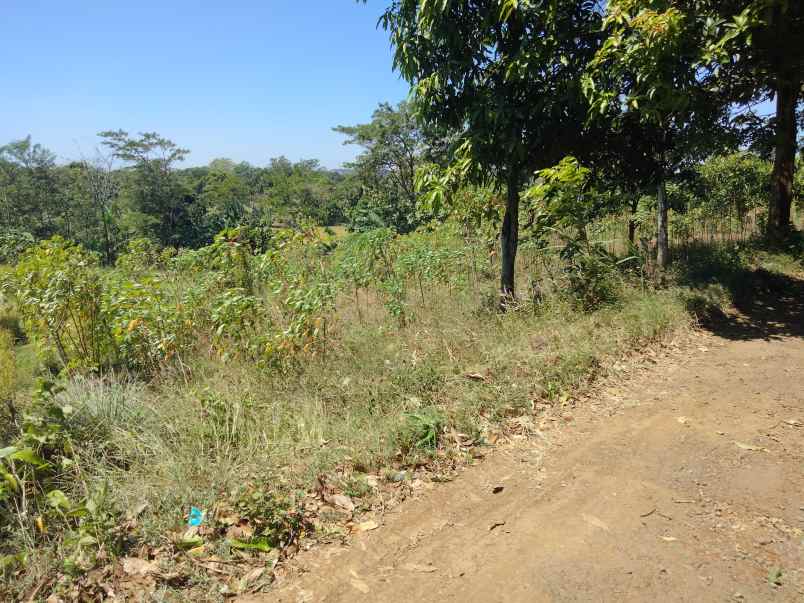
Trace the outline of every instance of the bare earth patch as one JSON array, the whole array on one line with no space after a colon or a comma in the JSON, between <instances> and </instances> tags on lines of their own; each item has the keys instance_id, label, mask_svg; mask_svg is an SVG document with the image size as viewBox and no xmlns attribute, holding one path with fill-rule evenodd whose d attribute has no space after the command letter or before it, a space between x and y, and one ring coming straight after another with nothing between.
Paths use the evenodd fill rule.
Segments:
<instances>
[{"instance_id":1,"label":"bare earth patch","mask_svg":"<svg viewBox=\"0 0 804 603\"><path fill-rule=\"evenodd\" d=\"M804 344L800 305L793 296L792 307L752 321L748 316L730 317L659 355L649 356L628 376L603 382L587 400L537 421L537 436L504 443L480 465L467 469L456 481L426 490L381 518L381 527L358 534L347 547L329 545L301 553L284 571L271 594L243 597L239 601L459 601L463 602L606 601L803 601L804 595Z\"/></svg>"}]
</instances>

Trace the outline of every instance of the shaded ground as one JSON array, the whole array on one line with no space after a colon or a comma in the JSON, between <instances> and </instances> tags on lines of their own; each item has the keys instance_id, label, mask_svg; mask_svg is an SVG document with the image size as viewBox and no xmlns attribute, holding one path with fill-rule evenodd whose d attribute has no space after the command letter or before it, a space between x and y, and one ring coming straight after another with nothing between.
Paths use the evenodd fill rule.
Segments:
<instances>
[{"instance_id":1,"label":"shaded ground","mask_svg":"<svg viewBox=\"0 0 804 603\"><path fill-rule=\"evenodd\" d=\"M743 313L713 318L695 338L671 348L667 355L647 357L646 367L629 377L610 381L569 413L536 419L536 436L508 443L453 483L436 486L384 516L381 529L357 536L350 547L328 546L301 554L273 593L241 601L441 601L483 602L586 601L804 601L804 349L801 281L789 280L780 290L772 288L738 304Z\"/></svg>"}]
</instances>

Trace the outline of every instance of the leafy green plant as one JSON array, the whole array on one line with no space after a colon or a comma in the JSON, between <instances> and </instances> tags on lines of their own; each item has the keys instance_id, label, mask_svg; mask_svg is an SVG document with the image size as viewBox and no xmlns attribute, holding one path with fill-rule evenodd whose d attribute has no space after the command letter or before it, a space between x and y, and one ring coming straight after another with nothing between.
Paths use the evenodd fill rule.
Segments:
<instances>
[{"instance_id":1,"label":"leafy green plant","mask_svg":"<svg viewBox=\"0 0 804 603\"><path fill-rule=\"evenodd\" d=\"M228 545L233 548L266 552L271 549L282 549L297 541L307 528L303 510L298 501L298 497L277 487L269 488L249 483L239 487L230 494L227 500L217 506L214 517L217 524L226 529Z\"/></svg>"},{"instance_id":2,"label":"leafy green plant","mask_svg":"<svg viewBox=\"0 0 804 603\"><path fill-rule=\"evenodd\" d=\"M244 288L226 289L212 301L211 316L213 331L213 343L220 354L225 358L235 355L239 352L245 352L250 358L259 358L264 351L264 332L270 329L270 323L265 319L267 315L260 299L248 294Z\"/></svg>"},{"instance_id":3,"label":"leafy green plant","mask_svg":"<svg viewBox=\"0 0 804 603\"><path fill-rule=\"evenodd\" d=\"M128 367L150 373L156 371L163 362L174 358L183 351L191 347L197 341L193 338L194 322L189 318L194 304L184 304L172 296L164 279L145 274L128 277L112 274L105 281L105 289L103 297L103 306L118 355L119 362Z\"/></svg>"},{"instance_id":4,"label":"leafy green plant","mask_svg":"<svg viewBox=\"0 0 804 603\"><path fill-rule=\"evenodd\" d=\"M0 232L0 264L15 264L23 252L36 244L36 240L32 234L26 231L15 229L7 229Z\"/></svg>"},{"instance_id":5,"label":"leafy green plant","mask_svg":"<svg viewBox=\"0 0 804 603\"><path fill-rule=\"evenodd\" d=\"M74 576L90 570L97 566L101 559L108 558L108 555L118 555L122 552L124 532L119 528L119 519L121 515L112 502L108 489L108 484L104 483L94 488L80 503L73 502L60 490L50 490L45 497L51 509L50 516L61 521L65 527L61 545L63 552L63 566L66 573Z\"/></svg>"},{"instance_id":6,"label":"leafy green plant","mask_svg":"<svg viewBox=\"0 0 804 603\"><path fill-rule=\"evenodd\" d=\"M404 455L416 450L427 451L434 451L438 445L445 422L445 418L440 410L434 407L427 407L403 414L403 421L398 436L398 443Z\"/></svg>"},{"instance_id":7,"label":"leafy green plant","mask_svg":"<svg viewBox=\"0 0 804 603\"><path fill-rule=\"evenodd\" d=\"M160 269L164 269L168 260L175 254L175 249L168 247L164 249L150 239L142 237L129 240L127 246L127 250L117 258L116 267L124 272L133 273L145 273Z\"/></svg>"},{"instance_id":8,"label":"leafy green plant","mask_svg":"<svg viewBox=\"0 0 804 603\"><path fill-rule=\"evenodd\" d=\"M564 271L567 277L570 292L582 308L590 310L616 299L616 260L600 245L589 239L589 229L596 218L610 212L610 197L596 191L591 182L591 172L572 157L565 157L558 165L539 171L536 184L526 192L525 198L533 203L529 209L531 229L535 237L545 246L549 235L554 234L564 243L559 255L565 262Z\"/></svg>"},{"instance_id":9,"label":"leafy green plant","mask_svg":"<svg viewBox=\"0 0 804 603\"><path fill-rule=\"evenodd\" d=\"M609 254L599 245L582 245L575 241L569 240L560 253L561 258L566 262L565 271L569 286L569 291L580 307L586 310L592 310L604 304L611 303L617 300L619 289L618 282L619 274L616 268L618 261Z\"/></svg>"},{"instance_id":10,"label":"leafy green plant","mask_svg":"<svg viewBox=\"0 0 804 603\"><path fill-rule=\"evenodd\" d=\"M99 259L96 255L57 236L45 241L23 253L11 276L6 280L5 289L16 300L28 333L32 334L42 345L54 347L64 368L97 368L110 363L114 352L108 328L108 319L101 305L102 287L98 272Z\"/></svg>"}]
</instances>

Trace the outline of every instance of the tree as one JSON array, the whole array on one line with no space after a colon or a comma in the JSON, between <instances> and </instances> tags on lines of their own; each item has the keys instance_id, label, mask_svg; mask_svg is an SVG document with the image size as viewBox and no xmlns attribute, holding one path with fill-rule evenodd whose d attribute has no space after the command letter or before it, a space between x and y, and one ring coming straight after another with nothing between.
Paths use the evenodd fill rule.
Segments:
<instances>
[{"instance_id":1,"label":"tree","mask_svg":"<svg viewBox=\"0 0 804 603\"><path fill-rule=\"evenodd\" d=\"M187 212L188 199L175 174L175 164L185 159L189 151L179 147L173 142L153 132L143 133L134 138L122 130L101 132L102 144L111 150L113 157L129 163L130 178L128 191L130 203L129 224L138 234L152 238L163 245L175 245L186 244L193 241L192 225Z\"/></svg>"},{"instance_id":2,"label":"tree","mask_svg":"<svg viewBox=\"0 0 804 603\"><path fill-rule=\"evenodd\" d=\"M801 39L804 28L804 4L799 0L711 0L698 7L693 3L688 8L689 19L698 19L704 45L703 59L716 72L719 84L725 89L734 103L753 104L764 100L775 99L775 116L769 125L773 133L773 159L772 192L768 207L767 234L770 239L780 239L791 228L790 213L794 194L795 160L798 145L796 112L804 97L804 44ZM766 125L760 119L757 124L762 128Z\"/></svg>"},{"instance_id":3,"label":"tree","mask_svg":"<svg viewBox=\"0 0 804 603\"><path fill-rule=\"evenodd\" d=\"M219 159L210 164L210 169L203 179L202 187L199 196L199 200L204 213L204 219L210 230L210 238L222 229L238 226L247 221L247 215L251 209L249 202L249 192L245 184L234 172L223 169Z\"/></svg>"},{"instance_id":4,"label":"tree","mask_svg":"<svg viewBox=\"0 0 804 603\"><path fill-rule=\"evenodd\" d=\"M16 229L31 232L36 238L46 238L57 232L57 222L62 202L56 172L55 155L41 145L32 143L30 136L0 147L0 222L4 228Z\"/></svg>"},{"instance_id":5,"label":"tree","mask_svg":"<svg viewBox=\"0 0 804 603\"><path fill-rule=\"evenodd\" d=\"M320 166L318 160L306 159L294 163L284 157L272 158L268 167L263 170L261 178L263 187L262 202L266 210L282 219L289 220L307 219L325 225L332 225L340 218L340 212L334 192L336 175Z\"/></svg>"},{"instance_id":6,"label":"tree","mask_svg":"<svg viewBox=\"0 0 804 603\"><path fill-rule=\"evenodd\" d=\"M640 123L640 141L650 147L648 172L652 172L657 194L657 265L664 269L669 262L667 179L685 163L693 162L707 154L723 140L727 121L727 103L707 86L707 81L697 69L701 52L701 43L698 29L674 6L669 6L665 0L611 0L607 5L607 13L603 23L607 36L604 43L588 66L584 75L584 88L591 105L591 114L616 123Z\"/></svg>"},{"instance_id":7,"label":"tree","mask_svg":"<svg viewBox=\"0 0 804 603\"><path fill-rule=\"evenodd\" d=\"M117 247L117 208L115 204L120 192L120 183L114 170L112 158L98 153L93 160L83 160L80 164L80 171L92 208L102 227L104 261L109 265L113 264L115 260Z\"/></svg>"},{"instance_id":8,"label":"tree","mask_svg":"<svg viewBox=\"0 0 804 603\"><path fill-rule=\"evenodd\" d=\"M412 110L407 102L401 102L396 109L384 102L374 112L370 123L351 126L337 126L333 130L347 136L346 144L355 144L365 149L354 162L346 166L353 170L363 189L361 196L364 205L377 216L378 226L390 226L403 233L413 230L418 224L416 217L417 196L415 176L420 157L425 151L425 139Z\"/></svg>"},{"instance_id":9,"label":"tree","mask_svg":"<svg viewBox=\"0 0 804 603\"><path fill-rule=\"evenodd\" d=\"M535 0L526 3L515 0L478 0L470 2L436 2L425 0L395 0L380 20L390 34L395 50L395 66L413 87L416 109L424 123L458 133L450 169L453 176L480 183L492 182L498 188L507 190L504 216L500 234L501 262L500 292L504 302L515 295L514 269L518 245L520 186L534 171L557 163L563 156L580 150L587 106L581 93L579 75L599 47L601 18L595 1Z\"/></svg>"},{"instance_id":10,"label":"tree","mask_svg":"<svg viewBox=\"0 0 804 603\"><path fill-rule=\"evenodd\" d=\"M784 0L687 0L676 2L665 0L617 0L607 4L607 19L612 33L610 46L605 49L611 59L609 66L620 67L622 61L629 63L632 76L639 76L632 84L645 90L653 88L652 95L632 100L654 102L684 95L686 85L707 82L707 92L725 102L743 106L735 122L745 127L752 142L766 143L770 137L774 162L772 193L768 205L768 237L776 240L789 231L797 144L797 109L804 97L804 46L801 42L801 32L804 27L804 2ZM744 110L771 98L776 102L775 116L769 121ZM682 56L685 61L675 62L675 74L658 87L653 87L661 67L671 65ZM680 53L666 52L675 47Z\"/></svg>"}]
</instances>

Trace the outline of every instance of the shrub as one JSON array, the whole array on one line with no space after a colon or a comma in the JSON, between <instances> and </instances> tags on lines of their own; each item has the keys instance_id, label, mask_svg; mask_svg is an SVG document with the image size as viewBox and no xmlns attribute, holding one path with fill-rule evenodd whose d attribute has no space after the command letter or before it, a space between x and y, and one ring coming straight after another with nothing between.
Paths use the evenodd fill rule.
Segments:
<instances>
[{"instance_id":1,"label":"shrub","mask_svg":"<svg viewBox=\"0 0 804 603\"><path fill-rule=\"evenodd\" d=\"M10 229L0 232L0 264L14 264L25 250L35 245L36 241L31 233L16 229Z\"/></svg>"},{"instance_id":2,"label":"shrub","mask_svg":"<svg viewBox=\"0 0 804 603\"><path fill-rule=\"evenodd\" d=\"M64 368L96 368L108 363L113 354L106 317L101 306L102 289L98 271L99 257L77 245L56 236L24 252L6 283L5 289L16 299L28 333L33 335L40 343L55 349Z\"/></svg>"},{"instance_id":3,"label":"shrub","mask_svg":"<svg viewBox=\"0 0 804 603\"><path fill-rule=\"evenodd\" d=\"M163 362L173 358L196 343L198 339L192 335L198 325L191 320L194 303L184 304L174 298L167 289L169 284L163 279L148 275L138 275L131 278L123 278L119 275L111 275L105 282L103 301L104 312L108 319L110 330L116 349L118 361L128 367L150 373L155 372Z\"/></svg>"},{"instance_id":4,"label":"shrub","mask_svg":"<svg viewBox=\"0 0 804 603\"><path fill-rule=\"evenodd\" d=\"M561 251L561 256L566 262L565 272L568 279L570 294L579 307L585 310L592 310L602 305L612 303L617 300L619 291L618 276L615 259L599 246L595 245L583 245L576 241L570 240Z\"/></svg>"},{"instance_id":5,"label":"shrub","mask_svg":"<svg viewBox=\"0 0 804 603\"><path fill-rule=\"evenodd\" d=\"M120 255L116 262L116 267L121 270L129 273L148 272L157 269L163 269L171 257L175 254L175 250L169 247L164 249L150 239L146 238L135 238L128 242L126 252Z\"/></svg>"}]
</instances>

